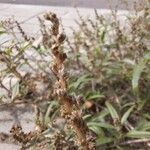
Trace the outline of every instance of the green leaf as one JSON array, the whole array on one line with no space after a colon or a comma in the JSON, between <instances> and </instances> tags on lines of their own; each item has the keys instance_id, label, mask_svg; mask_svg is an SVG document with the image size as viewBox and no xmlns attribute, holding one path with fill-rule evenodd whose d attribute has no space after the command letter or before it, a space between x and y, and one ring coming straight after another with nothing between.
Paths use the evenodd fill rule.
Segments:
<instances>
[{"instance_id":1,"label":"green leaf","mask_svg":"<svg viewBox=\"0 0 150 150\"><path fill-rule=\"evenodd\" d=\"M147 131L145 130L150 130L150 122L147 122L147 123L143 125L142 130Z\"/></svg>"},{"instance_id":2,"label":"green leaf","mask_svg":"<svg viewBox=\"0 0 150 150\"><path fill-rule=\"evenodd\" d=\"M1 26L3 25L0 25L0 35L4 34L5 33L6 33L5 29Z\"/></svg>"},{"instance_id":3,"label":"green leaf","mask_svg":"<svg viewBox=\"0 0 150 150\"><path fill-rule=\"evenodd\" d=\"M15 97L16 98L19 94L19 82L17 82L12 88L12 94L11 98L13 101Z\"/></svg>"},{"instance_id":4,"label":"green leaf","mask_svg":"<svg viewBox=\"0 0 150 150\"><path fill-rule=\"evenodd\" d=\"M121 119L121 124L124 124L127 120L130 114L133 110L135 106L130 107L127 111L126 111Z\"/></svg>"},{"instance_id":5,"label":"green leaf","mask_svg":"<svg viewBox=\"0 0 150 150\"><path fill-rule=\"evenodd\" d=\"M49 128L42 133L43 136L48 137L52 137L54 133L54 130L53 129L49 127Z\"/></svg>"},{"instance_id":6,"label":"green leaf","mask_svg":"<svg viewBox=\"0 0 150 150\"><path fill-rule=\"evenodd\" d=\"M55 108L58 104L54 101L52 101L49 105L47 109L46 113L44 117L44 121L46 125L47 124L49 123L51 119L49 115L50 115L50 114Z\"/></svg>"},{"instance_id":7,"label":"green leaf","mask_svg":"<svg viewBox=\"0 0 150 150\"><path fill-rule=\"evenodd\" d=\"M127 64L132 66L136 64L135 63L134 60L131 60L127 58L123 59L122 61Z\"/></svg>"},{"instance_id":8,"label":"green leaf","mask_svg":"<svg viewBox=\"0 0 150 150\"><path fill-rule=\"evenodd\" d=\"M104 119L109 113L108 109L105 108L105 109L93 116L91 120L94 122L95 120L95 122L98 121L104 120Z\"/></svg>"},{"instance_id":9,"label":"green leaf","mask_svg":"<svg viewBox=\"0 0 150 150\"><path fill-rule=\"evenodd\" d=\"M90 100L96 99L99 100L100 98L104 98L105 96L101 94L93 94L95 95L91 95L87 97L89 101Z\"/></svg>"},{"instance_id":10,"label":"green leaf","mask_svg":"<svg viewBox=\"0 0 150 150\"><path fill-rule=\"evenodd\" d=\"M132 87L135 94L138 94L139 92L138 85L141 74L146 66L147 61L150 60L150 53L149 53L145 55L144 58L141 59L138 64L134 67L133 71L132 80Z\"/></svg>"},{"instance_id":11,"label":"green leaf","mask_svg":"<svg viewBox=\"0 0 150 150\"><path fill-rule=\"evenodd\" d=\"M0 31L0 35L4 34L6 32L1 30Z\"/></svg>"},{"instance_id":12,"label":"green leaf","mask_svg":"<svg viewBox=\"0 0 150 150\"><path fill-rule=\"evenodd\" d=\"M23 42L21 46L21 50L23 51L29 47L31 45L30 42L26 41L27 42Z\"/></svg>"},{"instance_id":13,"label":"green leaf","mask_svg":"<svg viewBox=\"0 0 150 150\"><path fill-rule=\"evenodd\" d=\"M106 33L106 28L101 34L101 42L104 43L104 41Z\"/></svg>"},{"instance_id":14,"label":"green leaf","mask_svg":"<svg viewBox=\"0 0 150 150\"><path fill-rule=\"evenodd\" d=\"M103 136L102 138L102 136L98 138L97 141L97 145L101 145L109 143L114 141L114 139L113 138L105 137Z\"/></svg>"},{"instance_id":15,"label":"green leaf","mask_svg":"<svg viewBox=\"0 0 150 150\"><path fill-rule=\"evenodd\" d=\"M115 119L119 120L119 116L117 112L113 106L108 102L106 102L106 105L110 113L112 118L114 119L112 120L117 120Z\"/></svg>"},{"instance_id":16,"label":"green leaf","mask_svg":"<svg viewBox=\"0 0 150 150\"><path fill-rule=\"evenodd\" d=\"M89 83L87 82L91 81L91 77L90 76L86 74L87 75L84 75L78 78L77 81L76 81L71 84L70 84L69 88L73 88L72 87L75 89L80 88L78 87L82 84Z\"/></svg>"},{"instance_id":17,"label":"green leaf","mask_svg":"<svg viewBox=\"0 0 150 150\"><path fill-rule=\"evenodd\" d=\"M104 134L102 129L97 126L89 126L89 129L96 133L98 135L103 135Z\"/></svg>"},{"instance_id":18,"label":"green leaf","mask_svg":"<svg viewBox=\"0 0 150 150\"><path fill-rule=\"evenodd\" d=\"M150 138L150 132L144 131L137 131L133 130L133 131L128 132L126 136L128 137L137 138Z\"/></svg>"},{"instance_id":19,"label":"green leaf","mask_svg":"<svg viewBox=\"0 0 150 150\"><path fill-rule=\"evenodd\" d=\"M89 119L93 116L90 114L88 114L82 117L84 118L82 119L87 120Z\"/></svg>"},{"instance_id":20,"label":"green leaf","mask_svg":"<svg viewBox=\"0 0 150 150\"><path fill-rule=\"evenodd\" d=\"M150 130L150 122L146 121L148 120L142 119L141 119L136 128L136 130L139 130L146 131Z\"/></svg>"},{"instance_id":21,"label":"green leaf","mask_svg":"<svg viewBox=\"0 0 150 150\"><path fill-rule=\"evenodd\" d=\"M113 129L115 128L111 125L107 123L103 122L90 122L86 124L90 127L91 126L95 126L104 128L109 129Z\"/></svg>"}]
</instances>

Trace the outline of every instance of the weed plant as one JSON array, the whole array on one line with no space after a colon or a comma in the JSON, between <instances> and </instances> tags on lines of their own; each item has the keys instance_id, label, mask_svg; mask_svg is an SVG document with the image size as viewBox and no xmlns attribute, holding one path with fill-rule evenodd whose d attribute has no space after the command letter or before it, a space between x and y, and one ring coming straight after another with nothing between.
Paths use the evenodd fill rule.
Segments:
<instances>
[{"instance_id":1,"label":"weed plant","mask_svg":"<svg viewBox=\"0 0 150 150\"><path fill-rule=\"evenodd\" d=\"M150 16L150 0L144 0L139 4L135 4L133 11L125 14L125 20L119 19L117 10L111 10L110 20L106 15L100 15L95 9L95 19L83 19L78 11L79 18L76 22L79 27L79 30L73 30L73 34L71 38L60 31L60 23L56 15L52 13L47 13L39 18L41 34L39 39L37 39L26 34L19 23L12 19L0 23L0 37L9 36L9 40L1 43L0 48L0 108L5 107L13 107L22 105L33 107L36 113L36 117L35 122L36 126L35 130L25 134L20 125L14 125L11 130L12 134L4 137L8 138L11 136L22 146L22 149L52 149L63 150L67 149L102 150L131 150L135 149L148 150L150 147L150 108L150 57L149 32L150 26L149 22Z\"/></svg>"}]
</instances>

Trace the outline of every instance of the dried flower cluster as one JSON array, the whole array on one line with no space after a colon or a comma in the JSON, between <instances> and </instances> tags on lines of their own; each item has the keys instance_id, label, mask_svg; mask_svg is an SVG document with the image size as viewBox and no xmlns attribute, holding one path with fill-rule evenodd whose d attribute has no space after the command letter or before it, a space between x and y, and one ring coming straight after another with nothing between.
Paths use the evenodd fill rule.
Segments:
<instances>
[{"instance_id":1,"label":"dried flower cluster","mask_svg":"<svg viewBox=\"0 0 150 150\"><path fill-rule=\"evenodd\" d=\"M25 133L22 131L22 127L18 125L17 126L13 126L10 132L11 133L12 133L14 139L23 144L23 145L26 144L32 140L32 139L35 135L35 133L33 132Z\"/></svg>"},{"instance_id":2,"label":"dried flower cluster","mask_svg":"<svg viewBox=\"0 0 150 150\"><path fill-rule=\"evenodd\" d=\"M61 33L59 33L59 21L55 13L48 13L44 16L46 20L51 22L52 24L51 30L52 39L53 39L52 43L52 47L49 47L52 49L52 53L54 57L54 61L52 67L52 71L56 77L56 81L54 89L54 94L58 96L61 107L61 114L65 119L66 117L67 122L72 129L73 129L76 134L76 141L79 146L83 146L81 147L85 150L94 150L95 148L95 138L94 136L88 128L86 124L82 118L81 109L80 111L80 106L79 102L77 102L76 98L75 98L68 94L67 87L67 82L68 78L67 74L65 70L65 61L67 57L66 52L65 54L62 50L61 52L61 46L65 39L65 35Z\"/></svg>"}]
</instances>

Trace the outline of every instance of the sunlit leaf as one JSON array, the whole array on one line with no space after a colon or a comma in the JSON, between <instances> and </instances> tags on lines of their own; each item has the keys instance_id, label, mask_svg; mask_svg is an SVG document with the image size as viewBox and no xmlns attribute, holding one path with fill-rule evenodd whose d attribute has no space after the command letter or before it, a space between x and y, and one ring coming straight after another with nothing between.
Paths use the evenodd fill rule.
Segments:
<instances>
[{"instance_id":1,"label":"sunlit leaf","mask_svg":"<svg viewBox=\"0 0 150 150\"><path fill-rule=\"evenodd\" d=\"M71 84L70 83L70 88L73 87L75 89L80 88L78 87L82 84L88 83L87 82L91 81L91 77L90 76L86 74L87 75L84 75L78 78L77 81L76 81Z\"/></svg>"},{"instance_id":2,"label":"sunlit leaf","mask_svg":"<svg viewBox=\"0 0 150 150\"><path fill-rule=\"evenodd\" d=\"M97 145L101 145L106 144L112 142L113 142L114 139L109 137L100 136L97 140Z\"/></svg>"},{"instance_id":3,"label":"sunlit leaf","mask_svg":"<svg viewBox=\"0 0 150 150\"><path fill-rule=\"evenodd\" d=\"M90 114L88 114L82 117L84 118L82 119L87 120L89 119L93 116Z\"/></svg>"},{"instance_id":4,"label":"sunlit leaf","mask_svg":"<svg viewBox=\"0 0 150 150\"><path fill-rule=\"evenodd\" d=\"M44 119L45 120L45 124L46 124L51 120L50 116L49 116L52 111L54 110L57 105L58 104L54 101L52 101L49 105L46 112Z\"/></svg>"},{"instance_id":5,"label":"sunlit leaf","mask_svg":"<svg viewBox=\"0 0 150 150\"><path fill-rule=\"evenodd\" d=\"M136 128L136 130L139 130L146 131L150 130L150 120L149 122L144 119L142 119L138 124Z\"/></svg>"},{"instance_id":6,"label":"sunlit leaf","mask_svg":"<svg viewBox=\"0 0 150 150\"><path fill-rule=\"evenodd\" d=\"M137 131L133 130L133 131L128 132L126 136L128 137L137 138L150 138L150 132L146 131Z\"/></svg>"},{"instance_id":7,"label":"sunlit leaf","mask_svg":"<svg viewBox=\"0 0 150 150\"><path fill-rule=\"evenodd\" d=\"M1 24L0 25L0 35L4 34L5 33L6 33L5 29L3 28Z\"/></svg>"},{"instance_id":8,"label":"sunlit leaf","mask_svg":"<svg viewBox=\"0 0 150 150\"><path fill-rule=\"evenodd\" d=\"M106 42L105 41L106 29L102 31L101 36L100 38L102 43Z\"/></svg>"},{"instance_id":9,"label":"sunlit leaf","mask_svg":"<svg viewBox=\"0 0 150 150\"><path fill-rule=\"evenodd\" d=\"M89 126L95 126L104 128L109 129L113 129L115 128L111 125L107 123L101 122L90 122L86 124Z\"/></svg>"},{"instance_id":10,"label":"sunlit leaf","mask_svg":"<svg viewBox=\"0 0 150 150\"><path fill-rule=\"evenodd\" d=\"M106 109L103 110L95 115L96 116L93 116L91 120L93 121L97 121L104 120L104 119L109 113L110 112Z\"/></svg>"},{"instance_id":11,"label":"sunlit leaf","mask_svg":"<svg viewBox=\"0 0 150 150\"><path fill-rule=\"evenodd\" d=\"M89 129L96 133L98 135L104 134L102 129L97 126L89 126Z\"/></svg>"},{"instance_id":12,"label":"sunlit leaf","mask_svg":"<svg viewBox=\"0 0 150 150\"><path fill-rule=\"evenodd\" d=\"M104 98L105 96L101 94L93 94L95 95L91 95L87 97L89 101L90 100L94 100L92 99L96 100L99 100L100 98Z\"/></svg>"},{"instance_id":13,"label":"sunlit leaf","mask_svg":"<svg viewBox=\"0 0 150 150\"><path fill-rule=\"evenodd\" d=\"M131 112L133 111L134 107L133 105L132 107L131 107L126 111L121 119L121 124L124 124L127 120Z\"/></svg>"},{"instance_id":14,"label":"sunlit leaf","mask_svg":"<svg viewBox=\"0 0 150 150\"><path fill-rule=\"evenodd\" d=\"M114 120L118 119L119 121L119 116L117 112L113 106L107 101L106 104L107 107L111 115L111 116Z\"/></svg>"},{"instance_id":15,"label":"sunlit leaf","mask_svg":"<svg viewBox=\"0 0 150 150\"><path fill-rule=\"evenodd\" d=\"M146 64L148 61L149 59L150 61L150 53L149 53L145 55L144 58L141 59L137 65L136 64L133 71L132 80L132 86L134 93L138 94L139 92L138 86L139 82L139 81L141 74L146 66Z\"/></svg>"},{"instance_id":16,"label":"sunlit leaf","mask_svg":"<svg viewBox=\"0 0 150 150\"><path fill-rule=\"evenodd\" d=\"M18 96L19 94L19 82L17 82L12 88L12 94L11 98L12 100Z\"/></svg>"}]
</instances>

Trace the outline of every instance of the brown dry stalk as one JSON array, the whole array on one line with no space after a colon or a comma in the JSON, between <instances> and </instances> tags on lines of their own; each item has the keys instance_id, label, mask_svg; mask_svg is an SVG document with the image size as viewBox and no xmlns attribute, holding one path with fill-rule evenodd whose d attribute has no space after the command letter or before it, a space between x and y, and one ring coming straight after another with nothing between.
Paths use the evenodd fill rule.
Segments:
<instances>
[{"instance_id":1,"label":"brown dry stalk","mask_svg":"<svg viewBox=\"0 0 150 150\"><path fill-rule=\"evenodd\" d=\"M35 133L33 132L25 133L22 131L22 127L20 125L16 125L15 127L15 125L11 128L10 133L12 133L14 139L23 144L23 145L26 144L31 141L31 140L35 135Z\"/></svg>"},{"instance_id":2,"label":"brown dry stalk","mask_svg":"<svg viewBox=\"0 0 150 150\"><path fill-rule=\"evenodd\" d=\"M67 83L68 77L65 66L65 60L67 59L67 55L61 50L61 46L63 43L65 39L65 35L63 33L59 33L59 20L56 15L57 14L52 13L48 13L44 15L44 17L46 21L50 21L52 24L51 30L50 30L52 37L51 35L52 41L52 46L50 47L53 55L53 64L51 68L51 69L56 77L57 80L56 81L54 90L54 94L58 97L60 105L61 105L61 115L65 118L66 118L68 125L72 128L76 135L76 141L78 145L78 146L82 147L83 150L92 150L96 149L95 146L95 136L88 128L84 120L83 120L81 112L79 103L76 98L75 98L70 95L69 94L67 90Z\"/></svg>"}]
</instances>

